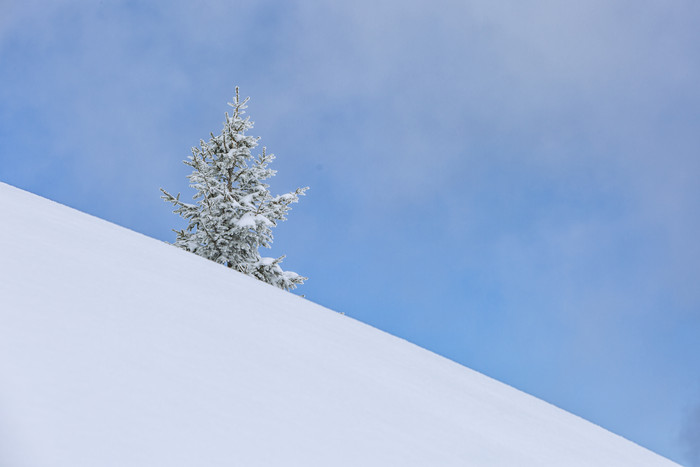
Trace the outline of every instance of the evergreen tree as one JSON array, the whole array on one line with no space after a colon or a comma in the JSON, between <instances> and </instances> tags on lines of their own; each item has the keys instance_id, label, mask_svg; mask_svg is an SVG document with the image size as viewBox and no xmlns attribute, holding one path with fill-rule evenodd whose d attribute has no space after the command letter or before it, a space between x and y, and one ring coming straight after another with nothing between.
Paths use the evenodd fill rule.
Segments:
<instances>
[{"instance_id":1,"label":"evergreen tree","mask_svg":"<svg viewBox=\"0 0 700 467\"><path fill-rule=\"evenodd\" d=\"M192 154L184 163L194 169L188 177L191 187L195 189L194 204L185 203L180 200L180 194L174 196L161 188L164 200L173 204L177 213L189 222L186 228L176 232L177 237L174 245L286 290L290 290L303 283L307 278L290 271L283 271L279 265L284 257L275 258L260 257L259 247L270 247L273 237L271 229L280 221L286 220L286 214L308 188L299 188L292 192L272 197L265 181L277 173L268 167L275 155L267 153L265 147L256 159L250 152L258 146L259 138L245 134L254 126L248 117L243 118L249 97L241 102L237 86L234 103L228 103L234 110L230 117L227 111L222 133L216 136L212 133L208 143L201 139L199 148L192 148Z\"/></svg>"}]
</instances>

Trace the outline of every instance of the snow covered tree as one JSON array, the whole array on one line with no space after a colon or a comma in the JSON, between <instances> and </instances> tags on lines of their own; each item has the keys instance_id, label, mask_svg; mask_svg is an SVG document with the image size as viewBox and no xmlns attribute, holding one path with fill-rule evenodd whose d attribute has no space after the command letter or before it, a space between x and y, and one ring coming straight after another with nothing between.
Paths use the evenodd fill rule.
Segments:
<instances>
[{"instance_id":1,"label":"snow covered tree","mask_svg":"<svg viewBox=\"0 0 700 467\"><path fill-rule=\"evenodd\" d=\"M303 283L307 278L290 271L283 271L280 264L284 256L277 258L260 257L259 247L269 248L273 240L272 228L285 219L290 207L309 187L299 188L292 192L272 197L265 181L277 173L268 167L275 155L267 153L265 147L256 159L250 152L258 146L259 138L245 134L254 126L248 117L243 118L249 97L241 101L237 86L234 102L228 104L234 109L231 116L227 111L222 132L216 136L212 133L208 143L201 139L199 148L192 148L192 154L184 163L194 169L188 177L191 187L195 189L194 204L186 203L161 188L164 200L173 204L177 213L189 222L186 228L176 232L177 236L174 245L283 289L290 290Z\"/></svg>"}]
</instances>

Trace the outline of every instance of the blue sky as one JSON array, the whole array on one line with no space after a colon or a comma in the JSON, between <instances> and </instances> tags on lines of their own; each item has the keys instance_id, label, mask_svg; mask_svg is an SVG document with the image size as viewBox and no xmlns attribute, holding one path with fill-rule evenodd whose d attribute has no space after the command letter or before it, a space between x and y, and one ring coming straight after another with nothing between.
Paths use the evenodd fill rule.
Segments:
<instances>
[{"instance_id":1,"label":"blue sky","mask_svg":"<svg viewBox=\"0 0 700 467\"><path fill-rule=\"evenodd\" d=\"M277 230L272 254L287 254L285 266L311 278L299 291L310 299L404 338L553 403L677 461L700 466L700 245L700 138L700 5L692 1L471 1L239 2L29 1L5 4L0 24L0 180L162 240L173 241L171 229L182 225L159 196L158 187L188 193L184 160L199 139L219 130L236 84L251 100L249 111L262 144L278 156L273 191L279 193L307 185L312 188Z\"/></svg>"}]
</instances>

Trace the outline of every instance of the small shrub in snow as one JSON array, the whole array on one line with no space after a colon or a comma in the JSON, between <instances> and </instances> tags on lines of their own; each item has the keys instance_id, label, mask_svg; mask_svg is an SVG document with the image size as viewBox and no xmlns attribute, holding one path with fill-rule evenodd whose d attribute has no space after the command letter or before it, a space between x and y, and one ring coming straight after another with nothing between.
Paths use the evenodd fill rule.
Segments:
<instances>
[{"instance_id":1,"label":"small shrub in snow","mask_svg":"<svg viewBox=\"0 0 700 467\"><path fill-rule=\"evenodd\" d=\"M265 181L277 173L268 167L275 157L264 149L256 159L250 152L258 146L259 138L245 134L254 126L248 117L243 118L248 100L240 100L237 86L234 103L228 103L233 109L232 116L227 113L222 132L215 137L212 133L208 143L201 139L199 148L192 148L192 154L184 163L194 169L188 177L191 187L195 189L194 204L182 202L179 195L174 196L162 189L163 199L173 204L177 213L188 221L187 228L178 231L174 245L286 290L290 290L303 283L306 278L290 271L283 271L280 264L284 256L277 258L261 257L258 248L270 246L273 240L272 228L285 219L290 207L308 188L299 188L292 192L272 197Z\"/></svg>"}]
</instances>

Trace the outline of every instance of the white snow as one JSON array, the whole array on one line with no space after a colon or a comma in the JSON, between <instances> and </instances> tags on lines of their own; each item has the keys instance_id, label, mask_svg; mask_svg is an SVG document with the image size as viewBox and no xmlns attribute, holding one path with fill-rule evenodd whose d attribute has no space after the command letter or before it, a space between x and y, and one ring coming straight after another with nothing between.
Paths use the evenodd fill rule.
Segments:
<instances>
[{"instance_id":1,"label":"white snow","mask_svg":"<svg viewBox=\"0 0 700 467\"><path fill-rule=\"evenodd\" d=\"M0 467L385 466L668 466L676 464L582 419L453 362L335 312L174 247L0 183L0 356Z\"/></svg>"},{"instance_id":2,"label":"white snow","mask_svg":"<svg viewBox=\"0 0 700 467\"><path fill-rule=\"evenodd\" d=\"M234 222L237 226L243 229L255 229L259 223L271 227L275 225L266 217L262 215L251 212L246 212L239 219Z\"/></svg>"},{"instance_id":3,"label":"white snow","mask_svg":"<svg viewBox=\"0 0 700 467\"><path fill-rule=\"evenodd\" d=\"M244 229L251 228L255 229L256 225L256 219L254 213L246 212L241 218L234 222L237 226Z\"/></svg>"}]
</instances>

